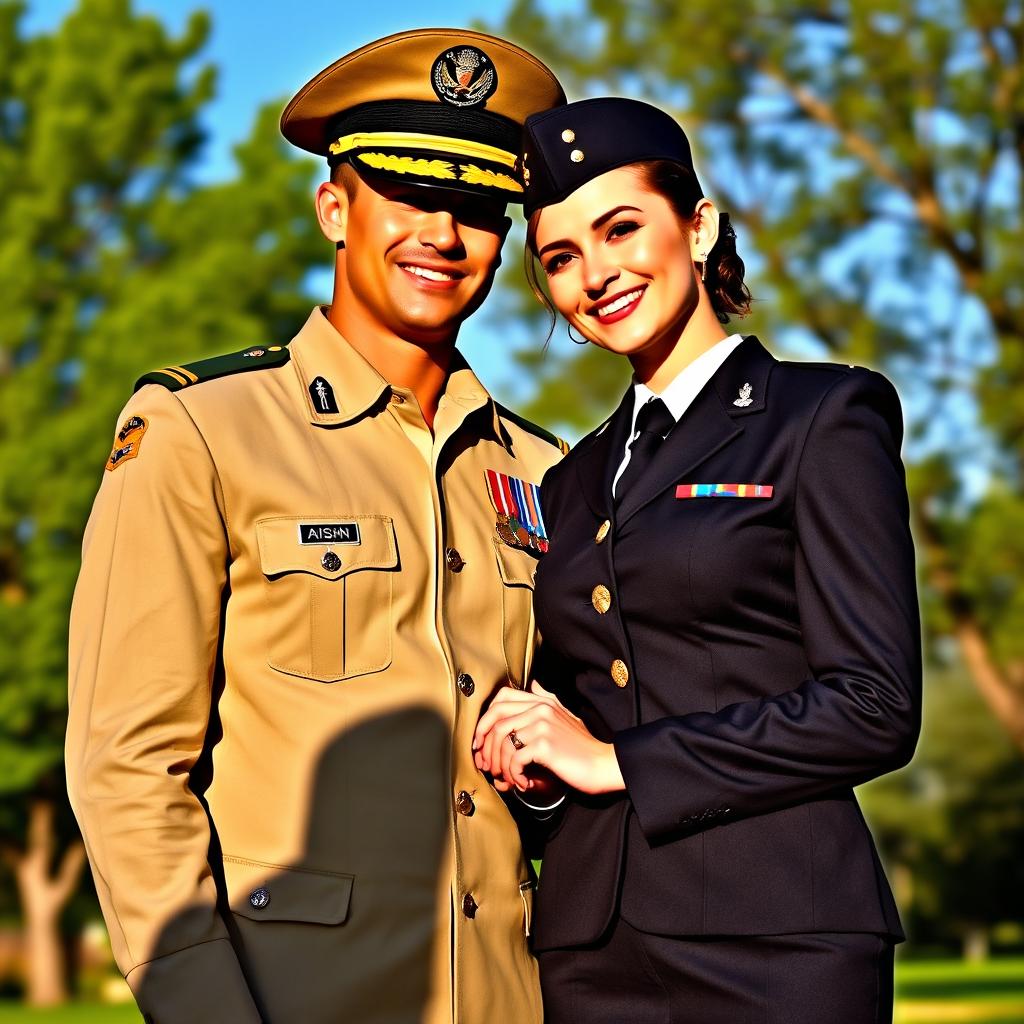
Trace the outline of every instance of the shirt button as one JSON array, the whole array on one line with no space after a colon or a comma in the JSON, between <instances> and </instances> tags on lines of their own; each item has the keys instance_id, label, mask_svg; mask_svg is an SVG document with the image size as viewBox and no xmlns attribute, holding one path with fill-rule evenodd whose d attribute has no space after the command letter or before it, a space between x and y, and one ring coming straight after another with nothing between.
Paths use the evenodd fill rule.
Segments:
<instances>
[{"instance_id":1,"label":"shirt button","mask_svg":"<svg viewBox=\"0 0 1024 1024\"><path fill-rule=\"evenodd\" d=\"M597 544L601 544L607 536L611 527L611 521L606 519L600 524L595 537L595 541Z\"/></svg>"},{"instance_id":2,"label":"shirt button","mask_svg":"<svg viewBox=\"0 0 1024 1024\"><path fill-rule=\"evenodd\" d=\"M251 906L257 909L261 909L267 906L270 901L270 897L266 888L260 887L251 893L249 900Z\"/></svg>"},{"instance_id":3,"label":"shirt button","mask_svg":"<svg viewBox=\"0 0 1024 1024\"><path fill-rule=\"evenodd\" d=\"M476 901L471 893L467 893L463 898L462 905L462 910L466 918L472 919L475 917L478 907Z\"/></svg>"},{"instance_id":4,"label":"shirt button","mask_svg":"<svg viewBox=\"0 0 1024 1024\"><path fill-rule=\"evenodd\" d=\"M609 589L603 585L596 585L592 592L592 602L593 606L598 613L603 615L609 611L612 603L612 598Z\"/></svg>"},{"instance_id":5,"label":"shirt button","mask_svg":"<svg viewBox=\"0 0 1024 1024\"><path fill-rule=\"evenodd\" d=\"M471 697L475 690L475 683L472 677L466 673L460 673L457 678L457 686L461 693L466 697Z\"/></svg>"},{"instance_id":6,"label":"shirt button","mask_svg":"<svg viewBox=\"0 0 1024 1024\"><path fill-rule=\"evenodd\" d=\"M459 814L467 817L472 816L475 810L475 804L470 794L466 791L460 791L457 796L455 806Z\"/></svg>"},{"instance_id":7,"label":"shirt button","mask_svg":"<svg viewBox=\"0 0 1024 1024\"><path fill-rule=\"evenodd\" d=\"M321 564L324 569L329 572L336 572L341 566L341 558L335 553L329 550L321 557Z\"/></svg>"},{"instance_id":8,"label":"shirt button","mask_svg":"<svg viewBox=\"0 0 1024 1024\"><path fill-rule=\"evenodd\" d=\"M627 685L629 678L629 672L625 663L620 659L616 659L611 666L611 676L616 686L623 689Z\"/></svg>"},{"instance_id":9,"label":"shirt button","mask_svg":"<svg viewBox=\"0 0 1024 1024\"><path fill-rule=\"evenodd\" d=\"M456 548L446 548L445 558L448 568L454 573L460 572L466 563Z\"/></svg>"}]
</instances>

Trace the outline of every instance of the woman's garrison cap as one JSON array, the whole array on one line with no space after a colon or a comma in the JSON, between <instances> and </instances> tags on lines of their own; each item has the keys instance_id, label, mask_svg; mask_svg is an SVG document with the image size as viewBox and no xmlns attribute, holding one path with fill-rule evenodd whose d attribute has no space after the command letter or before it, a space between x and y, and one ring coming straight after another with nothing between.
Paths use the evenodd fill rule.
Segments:
<instances>
[{"instance_id":1,"label":"woman's garrison cap","mask_svg":"<svg viewBox=\"0 0 1024 1024\"><path fill-rule=\"evenodd\" d=\"M464 29L427 28L400 33L375 41L341 58L308 82L288 104L281 118L281 133L296 146L327 157L332 166L346 161L359 171L424 184L473 192L522 203L523 185L516 158L526 116L566 102L564 92L552 72L539 60L516 45L495 37Z\"/></svg>"},{"instance_id":2,"label":"woman's garrison cap","mask_svg":"<svg viewBox=\"0 0 1024 1024\"><path fill-rule=\"evenodd\" d=\"M528 217L537 209L560 202L585 183L606 172L628 164L651 160L671 160L694 172L690 144L681 126L666 112L645 102L619 97L587 99L533 114L526 119L522 153L522 163L526 192L524 213Z\"/></svg>"}]
</instances>

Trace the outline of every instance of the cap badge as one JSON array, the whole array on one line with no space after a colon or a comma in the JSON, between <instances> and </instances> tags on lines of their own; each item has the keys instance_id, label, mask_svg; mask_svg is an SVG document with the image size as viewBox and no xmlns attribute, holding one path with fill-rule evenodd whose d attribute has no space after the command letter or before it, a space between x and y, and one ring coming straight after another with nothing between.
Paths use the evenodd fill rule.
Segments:
<instances>
[{"instance_id":1,"label":"cap badge","mask_svg":"<svg viewBox=\"0 0 1024 1024\"><path fill-rule=\"evenodd\" d=\"M752 402L751 393L752 395L752 385L747 381L739 390L739 397L733 401L734 406L745 407L749 406Z\"/></svg>"},{"instance_id":2,"label":"cap badge","mask_svg":"<svg viewBox=\"0 0 1024 1024\"><path fill-rule=\"evenodd\" d=\"M431 70L431 80L434 91L442 102L458 107L474 107L483 105L489 97L493 95L497 87L497 74L491 59L481 50L472 46L463 46L445 51L436 58Z\"/></svg>"}]
</instances>

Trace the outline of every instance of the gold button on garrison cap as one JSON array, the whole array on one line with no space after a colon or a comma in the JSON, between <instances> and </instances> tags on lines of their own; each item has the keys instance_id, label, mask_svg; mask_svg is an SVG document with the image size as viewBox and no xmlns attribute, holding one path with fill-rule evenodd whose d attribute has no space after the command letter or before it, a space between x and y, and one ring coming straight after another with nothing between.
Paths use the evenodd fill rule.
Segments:
<instances>
[{"instance_id":1,"label":"gold button on garrison cap","mask_svg":"<svg viewBox=\"0 0 1024 1024\"><path fill-rule=\"evenodd\" d=\"M629 674L626 664L621 659L616 659L611 666L611 675L616 687L623 688L628 684Z\"/></svg>"},{"instance_id":2,"label":"gold button on garrison cap","mask_svg":"<svg viewBox=\"0 0 1024 1024\"><path fill-rule=\"evenodd\" d=\"M522 127L528 115L566 103L564 92L550 69L525 50L505 40L465 29L427 28L400 33L370 43L336 61L306 84L288 104L281 118L281 133L296 146L328 157L332 164L346 160L359 170L407 181L469 191L522 202L523 187L517 156Z\"/></svg>"}]
</instances>

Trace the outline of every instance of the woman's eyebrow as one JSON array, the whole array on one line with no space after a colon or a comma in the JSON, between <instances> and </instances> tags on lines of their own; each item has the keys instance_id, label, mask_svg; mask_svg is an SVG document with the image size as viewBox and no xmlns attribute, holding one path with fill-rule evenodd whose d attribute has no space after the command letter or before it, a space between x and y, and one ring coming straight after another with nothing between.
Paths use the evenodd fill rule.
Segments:
<instances>
[{"instance_id":1,"label":"woman's eyebrow","mask_svg":"<svg viewBox=\"0 0 1024 1024\"><path fill-rule=\"evenodd\" d=\"M624 211L642 212L638 208L626 205L619 205L606 212L593 221L590 228L593 231L598 229L614 216ZM573 243L566 239L562 239L545 244L538 252L538 257L542 257L544 253L551 249L563 247L571 247Z\"/></svg>"}]
</instances>

